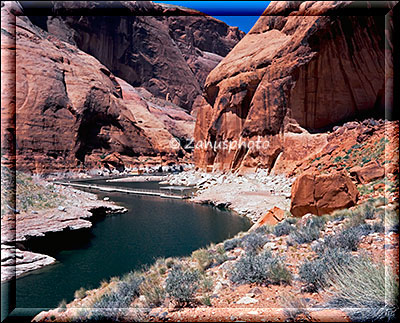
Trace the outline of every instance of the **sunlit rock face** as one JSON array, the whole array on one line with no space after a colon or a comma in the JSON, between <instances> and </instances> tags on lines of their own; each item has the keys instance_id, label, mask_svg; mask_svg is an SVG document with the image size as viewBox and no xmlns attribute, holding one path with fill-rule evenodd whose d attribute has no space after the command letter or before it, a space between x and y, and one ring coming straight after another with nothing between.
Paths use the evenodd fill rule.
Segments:
<instances>
[{"instance_id":1,"label":"sunlit rock face","mask_svg":"<svg viewBox=\"0 0 400 323\"><path fill-rule=\"evenodd\" d=\"M166 98L187 110L191 110L196 97L201 94L205 80L208 74L229 52L244 35L237 27L231 27L216 19L191 9L155 3L148 1L123 1L106 4L94 1L75 3L53 1L54 16L31 18L50 33L74 45L98 59L103 64L114 74L134 86L141 86L145 88L157 97ZM109 14L113 14L114 9L122 10L126 14L113 16L103 15L79 15L82 10L89 9L94 12L109 5Z\"/></svg>"},{"instance_id":2,"label":"sunlit rock face","mask_svg":"<svg viewBox=\"0 0 400 323\"><path fill-rule=\"evenodd\" d=\"M349 16L356 4L349 2L312 1L302 2L271 2L271 3L252 29L218 65L207 78L195 130L196 142L207 142L208 146L198 144L195 153L196 165L202 168L230 169L247 171L259 167L265 167L280 172L326 144L326 137L322 132L335 124L367 114L383 112L385 77L385 16L374 16L364 8L365 15ZM265 142L257 148L253 145L232 145L233 149L223 149L217 144L226 140L239 142Z\"/></svg>"}]
</instances>

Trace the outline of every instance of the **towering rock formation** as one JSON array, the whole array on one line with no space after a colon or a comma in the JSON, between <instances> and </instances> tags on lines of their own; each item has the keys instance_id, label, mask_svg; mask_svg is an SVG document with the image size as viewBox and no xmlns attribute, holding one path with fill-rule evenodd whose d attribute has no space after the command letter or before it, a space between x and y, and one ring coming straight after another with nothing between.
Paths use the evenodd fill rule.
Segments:
<instances>
[{"instance_id":1,"label":"towering rock formation","mask_svg":"<svg viewBox=\"0 0 400 323\"><path fill-rule=\"evenodd\" d=\"M11 81L16 74L16 102L14 107L14 97L2 90L2 102L8 102L2 109L2 120L8 121L2 129L2 136L11 138L15 133L17 169L45 173L84 167L89 168L110 165L119 166L146 163L188 161L191 155L183 146L169 144L176 138L183 143L192 138L194 129L194 118L188 113L194 100L199 93L207 72L217 64L241 36L240 31L212 18L184 9L185 16L165 17L161 14L179 14L183 9L156 5L149 2L127 2L120 3L122 10L128 10L130 16L105 16L110 12L108 6L116 3L84 2L86 8L102 7L102 16L65 16L57 18L57 14L71 13L75 6L82 6L82 3L52 3L48 9L51 16L35 16L28 3L21 3L33 22L21 12L15 16L15 23L7 24L2 32L2 57L12 58L16 48L16 65L2 65L2 79ZM15 12L2 5L2 15L14 16ZM16 125L11 122L15 117Z\"/></svg>"},{"instance_id":2,"label":"towering rock formation","mask_svg":"<svg viewBox=\"0 0 400 323\"><path fill-rule=\"evenodd\" d=\"M360 116L365 113L382 111L384 100L385 76L385 14L394 3L379 4L382 15L373 15L366 4L356 7L352 2L312 1L278 1L271 3L252 29L219 64L209 75L206 81L203 101L198 113L195 132L196 147L195 154L196 164L202 168L239 169L243 171L257 167L267 167L278 172L295 163L326 143L326 136L322 133L312 135L308 132L318 132L337 123ZM223 145L224 141L236 141L237 144Z\"/></svg>"},{"instance_id":3,"label":"towering rock formation","mask_svg":"<svg viewBox=\"0 0 400 323\"><path fill-rule=\"evenodd\" d=\"M58 37L76 46L87 53L95 57L115 75L125 80L133 86L142 86L156 96L163 98L169 97L172 102L190 111L197 96L201 94L204 82L208 74L245 34L236 27L231 27L218 20L191 9L154 3L150 1L137 1L103 2L96 1L80 2L63 2L53 1L51 15L47 17L32 17L33 21ZM88 16L81 16L81 11L91 8ZM108 14L100 11L110 7ZM114 12L120 15L108 16Z\"/></svg>"}]
</instances>

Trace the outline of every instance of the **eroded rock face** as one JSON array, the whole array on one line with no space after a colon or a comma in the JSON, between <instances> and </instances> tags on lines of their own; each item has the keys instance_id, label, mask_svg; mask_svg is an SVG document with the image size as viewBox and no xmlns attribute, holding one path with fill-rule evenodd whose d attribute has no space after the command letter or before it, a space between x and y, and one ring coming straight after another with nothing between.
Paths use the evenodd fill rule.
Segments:
<instances>
[{"instance_id":1,"label":"eroded rock face","mask_svg":"<svg viewBox=\"0 0 400 323\"><path fill-rule=\"evenodd\" d=\"M245 35L235 27L230 27L224 23L212 17L206 16L194 10L154 3L147 1L126 1L114 2L110 4L93 1L74 3L53 1L54 16L35 18L37 23L54 35L74 45L98 59L103 64L114 74L136 87L140 86L145 88L157 97L166 98L187 110L191 110L196 97L201 94L204 82L208 74L236 44ZM109 6L127 11L124 15L109 16L103 15L96 16L92 15L85 16L73 15L75 9L96 9ZM65 16L58 16L61 12Z\"/></svg>"},{"instance_id":2,"label":"eroded rock face","mask_svg":"<svg viewBox=\"0 0 400 323\"><path fill-rule=\"evenodd\" d=\"M212 144L225 141L259 142L262 148L253 148L249 145L234 149L206 148L200 146L195 152L195 163L202 168L212 165L219 169L250 169L261 167L283 171L288 163L295 163L324 146L326 142L324 135L312 135L307 131L320 131L345 119L353 118L366 112L377 111L382 108L385 79L384 49L385 25L383 16L349 16L345 14L337 15L332 14L351 6L351 2L327 2L309 1L305 2L272 2L252 29L218 65L209 75L205 85L204 98L199 107L194 139Z\"/></svg>"},{"instance_id":3,"label":"eroded rock face","mask_svg":"<svg viewBox=\"0 0 400 323\"><path fill-rule=\"evenodd\" d=\"M180 147L171 147L167 143L176 136L191 139L194 127L194 119L188 113L171 102L160 99L152 103L150 98L144 99L143 90L134 88L122 79L118 79L103 65L95 58L35 26L25 17L16 17L16 71L9 69L2 71L2 77L16 73L16 125L17 169L40 173L46 173L84 166L88 168L102 166L102 161L109 153L122 160L124 164L129 164L133 158L148 156L163 156L169 160L177 161L187 153ZM7 45L13 37L13 32L5 30L2 37L2 56L14 52L14 47ZM2 117L9 118L12 104L2 107ZM165 116L163 120L158 114L151 111L161 111ZM8 95L2 90L2 98ZM2 128L2 134L8 130Z\"/></svg>"},{"instance_id":4,"label":"eroded rock face","mask_svg":"<svg viewBox=\"0 0 400 323\"><path fill-rule=\"evenodd\" d=\"M355 185L351 180L349 176L343 172L335 172L330 174L325 174L305 173L297 178L292 187L291 207L290 211L295 217L300 217L308 213L319 215L328 214L335 210L347 208L355 205L357 201L359 193Z\"/></svg>"}]
</instances>

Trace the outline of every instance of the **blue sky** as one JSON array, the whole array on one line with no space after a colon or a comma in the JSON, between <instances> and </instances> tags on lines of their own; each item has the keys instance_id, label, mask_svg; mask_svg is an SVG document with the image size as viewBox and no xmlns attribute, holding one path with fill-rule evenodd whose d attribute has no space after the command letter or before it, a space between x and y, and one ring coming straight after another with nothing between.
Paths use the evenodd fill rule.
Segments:
<instances>
[{"instance_id":1,"label":"blue sky","mask_svg":"<svg viewBox=\"0 0 400 323\"><path fill-rule=\"evenodd\" d=\"M251 28L271 1L154 1L159 2L182 6L198 10L223 21L232 26L238 26L239 29L247 33Z\"/></svg>"}]
</instances>

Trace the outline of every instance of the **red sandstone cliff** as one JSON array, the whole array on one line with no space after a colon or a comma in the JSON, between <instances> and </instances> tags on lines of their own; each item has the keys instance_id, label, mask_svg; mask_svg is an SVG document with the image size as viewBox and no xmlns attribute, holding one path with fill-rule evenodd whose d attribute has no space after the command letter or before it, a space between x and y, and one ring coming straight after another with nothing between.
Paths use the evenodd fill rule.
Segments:
<instances>
[{"instance_id":1,"label":"red sandstone cliff","mask_svg":"<svg viewBox=\"0 0 400 323\"><path fill-rule=\"evenodd\" d=\"M195 152L195 163L202 168L209 166L221 169L235 169L246 170L261 166L283 172L288 165L295 163L326 144L326 136L321 130L345 120L359 117L366 113L379 113L383 109L385 81L385 15L373 15L366 7L360 7L356 17L353 2L310 1L304 2L277 1L271 3L252 29L218 65L209 75L206 81L203 101L198 113L195 132L196 142L205 142L217 145L216 149L199 145ZM265 149L255 149L243 147L234 149L222 149L217 144L224 141L258 141L266 142ZM380 9L395 5L385 3ZM322 133L312 136L309 131Z\"/></svg>"},{"instance_id":2,"label":"red sandstone cliff","mask_svg":"<svg viewBox=\"0 0 400 323\"><path fill-rule=\"evenodd\" d=\"M187 161L192 155L181 147L170 146L171 139L178 138L183 143L193 137L194 118L188 114L195 99L199 94L208 73L237 42L244 35L236 28L232 28L215 19L189 9L146 2L119 2L120 9L127 10L128 16L107 16L109 6L115 7L116 2L93 2L84 3L68 2L62 3L52 2L49 10L52 15L41 16L47 9L23 3L16 18L15 39L12 18L2 33L2 55L11 63L2 65L2 79L11 82L16 74L16 109L12 94L2 91L2 117L5 121L2 133L10 148L15 135L17 168L34 172L53 172L84 166L88 168L110 165L117 167L134 164ZM103 16L65 16L66 12L72 14L76 8L80 10L101 8ZM7 7L2 5L2 15L14 16ZM11 61L16 49L16 71ZM16 126L12 121L15 116Z\"/></svg>"},{"instance_id":3,"label":"red sandstone cliff","mask_svg":"<svg viewBox=\"0 0 400 323\"><path fill-rule=\"evenodd\" d=\"M115 75L125 80L133 86L142 86L156 96L162 98L168 97L170 101L190 111L195 100L202 92L204 82L208 74L229 52L244 35L237 27L230 27L223 22L194 10L190 9L145 1L125 1L103 2L96 1L80 2L64 2L52 1L52 14L47 17L31 17L33 21L52 34L76 46L87 53L95 57ZM96 10L111 8L108 12L95 16ZM82 16L81 11L90 8L92 14ZM116 9L118 15L111 16Z\"/></svg>"},{"instance_id":4,"label":"red sandstone cliff","mask_svg":"<svg viewBox=\"0 0 400 323\"><path fill-rule=\"evenodd\" d=\"M78 166L95 167L103 165L111 156L120 163L129 164L143 160L146 156L159 161L162 155L165 160L178 161L178 156L185 158L186 152L180 147L170 147L169 142L175 137L190 138L194 127L194 119L186 111L170 102L160 99L155 101L150 93L141 88L135 88L123 80L117 78L95 58L35 26L26 17L16 16L15 48L12 44L14 39L11 22L2 33L2 56L10 58L16 49L16 69L2 67L2 79L10 79L16 74L16 156L18 169L36 172L50 172L74 168ZM6 91L2 91L2 102L9 102L2 106L2 120L12 117L12 100ZM13 129L2 128L2 136Z\"/></svg>"}]
</instances>

